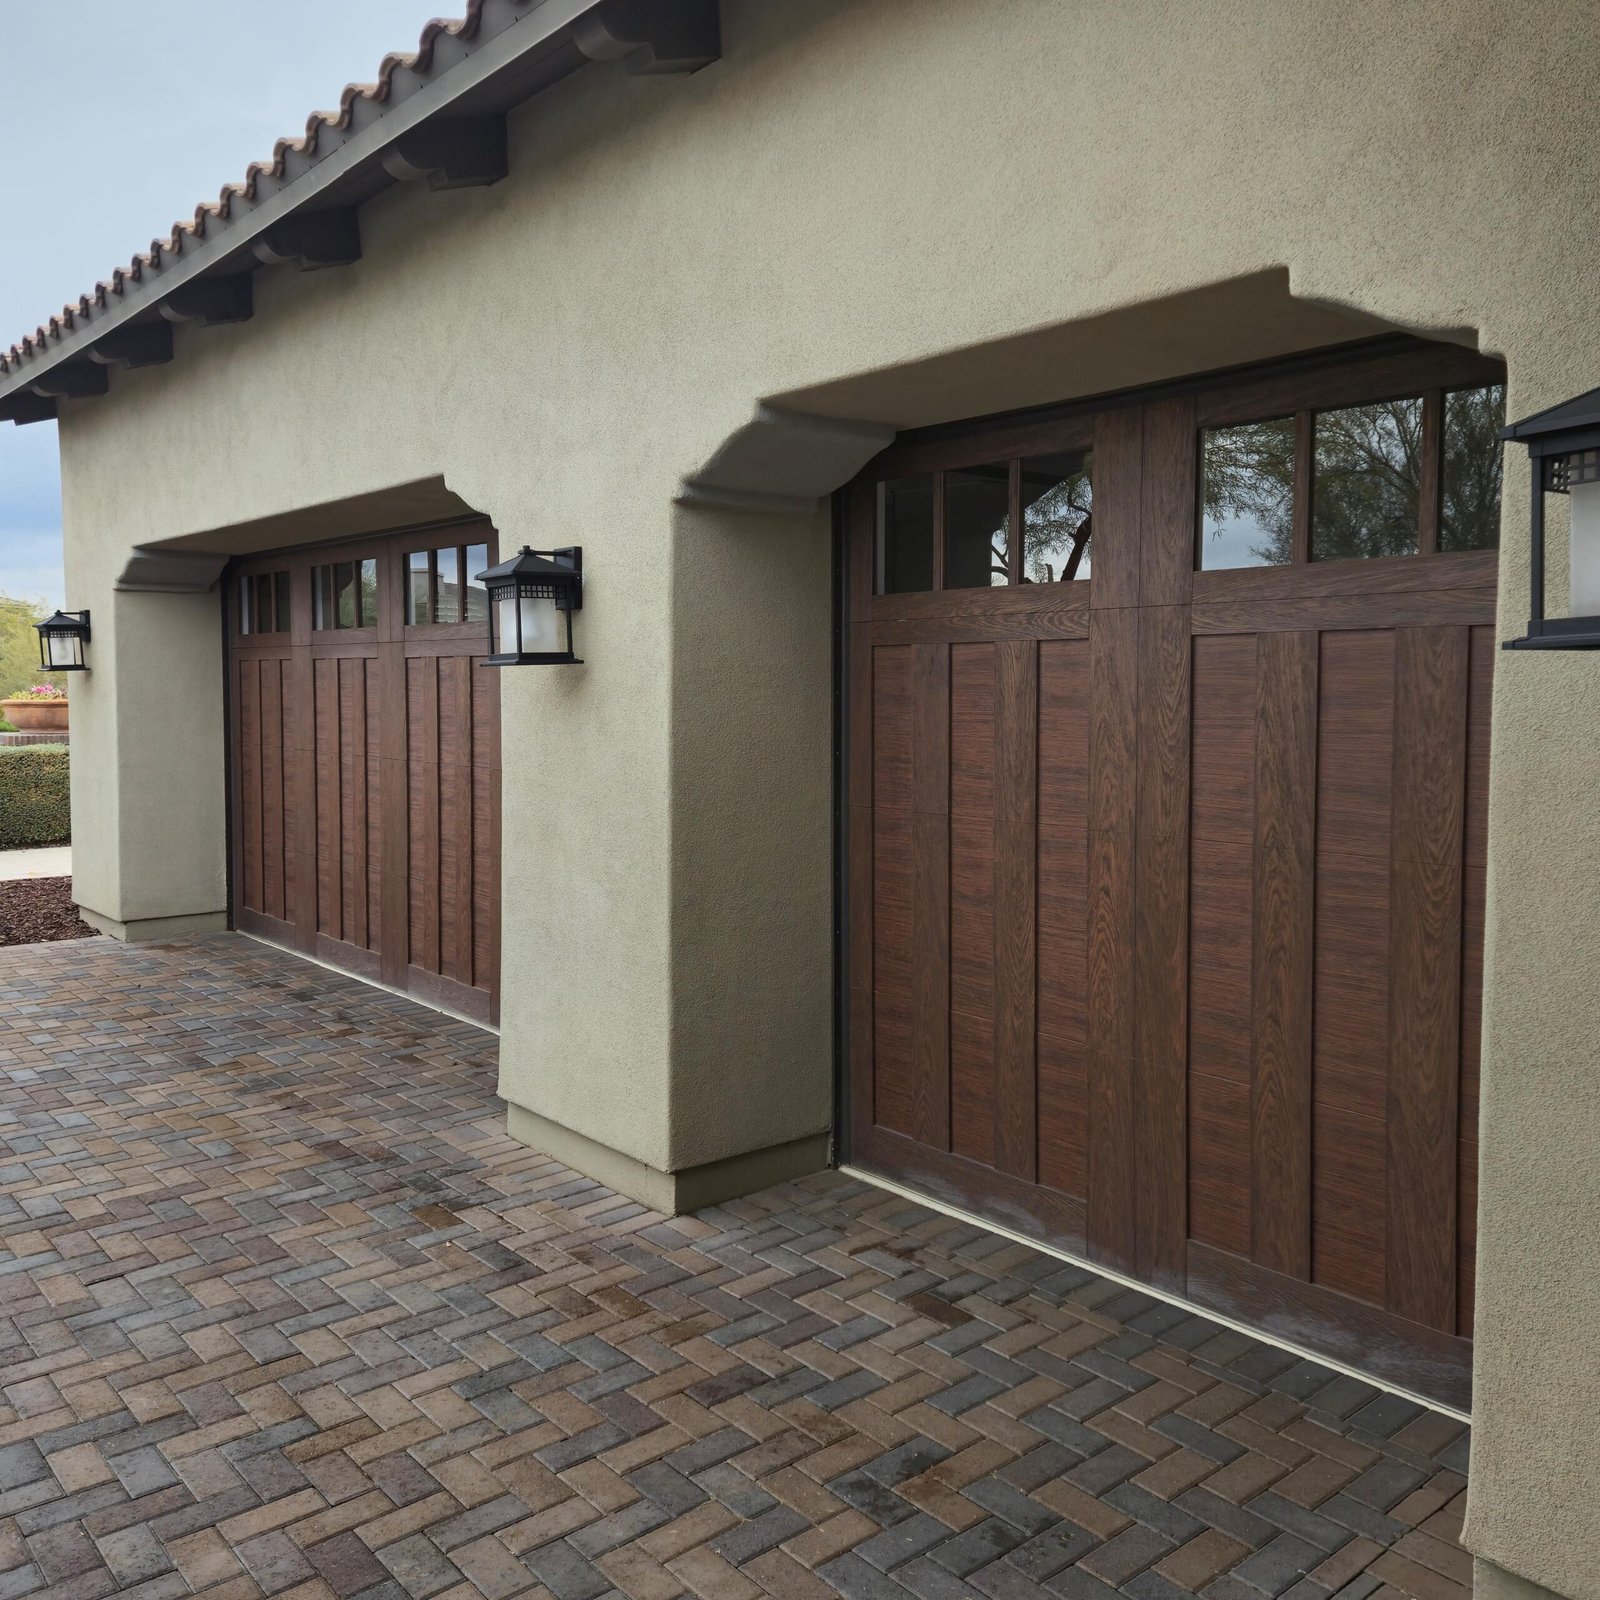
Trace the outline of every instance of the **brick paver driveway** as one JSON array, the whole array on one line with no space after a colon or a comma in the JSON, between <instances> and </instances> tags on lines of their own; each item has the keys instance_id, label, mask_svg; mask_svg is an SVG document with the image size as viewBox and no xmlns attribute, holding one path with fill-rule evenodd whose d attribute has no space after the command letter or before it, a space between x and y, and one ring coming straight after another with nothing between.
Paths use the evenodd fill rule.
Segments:
<instances>
[{"instance_id":1,"label":"brick paver driveway","mask_svg":"<svg viewBox=\"0 0 1600 1600\"><path fill-rule=\"evenodd\" d=\"M1464 1598L1468 1563L1456 1543L1467 1450L1461 1425L1049 1258L833 1174L670 1222L507 1140L494 1096L493 1037L248 941L225 937L133 950L104 939L0 952L0 1596L365 1596L896 1596L1216 1597L1368 1595L1389 1586L1419 1600Z\"/></svg>"}]
</instances>

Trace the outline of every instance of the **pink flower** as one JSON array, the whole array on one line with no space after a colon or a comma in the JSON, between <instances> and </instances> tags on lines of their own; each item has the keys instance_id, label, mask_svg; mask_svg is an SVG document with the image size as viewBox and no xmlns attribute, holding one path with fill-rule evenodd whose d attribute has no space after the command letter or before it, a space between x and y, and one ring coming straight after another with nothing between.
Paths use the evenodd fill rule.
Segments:
<instances>
[{"instance_id":1,"label":"pink flower","mask_svg":"<svg viewBox=\"0 0 1600 1600\"><path fill-rule=\"evenodd\" d=\"M62 699L67 698L66 691L58 686L51 684L37 684L23 690L23 697L39 699Z\"/></svg>"}]
</instances>

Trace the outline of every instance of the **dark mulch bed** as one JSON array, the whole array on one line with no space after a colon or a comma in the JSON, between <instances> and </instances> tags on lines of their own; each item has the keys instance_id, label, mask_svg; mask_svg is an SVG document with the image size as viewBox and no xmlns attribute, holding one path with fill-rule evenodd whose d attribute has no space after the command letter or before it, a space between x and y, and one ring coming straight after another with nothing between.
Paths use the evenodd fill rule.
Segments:
<instances>
[{"instance_id":1,"label":"dark mulch bed","mask_svg":"<svg viewBox=\"0 0 1600 1600\"><path fill-rule=\"evenodd\" d=\"M25 944L96 936L96 931L78 917L71 895L71 877L0 881L0 946Z\"/></svg>"}]
</instances>

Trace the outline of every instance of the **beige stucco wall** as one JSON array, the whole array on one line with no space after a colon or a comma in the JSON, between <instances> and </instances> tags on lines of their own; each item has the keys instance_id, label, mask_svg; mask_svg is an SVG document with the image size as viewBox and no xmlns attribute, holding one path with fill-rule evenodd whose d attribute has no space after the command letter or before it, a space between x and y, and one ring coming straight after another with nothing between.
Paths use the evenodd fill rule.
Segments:
<instances>
[{"instance_id":1,"label":"beige stucco wall","mask_svg":"<svg viewBox=\"0 0 1600 1600\"><path fill-rule=\"evenodd\" d=\"M173 367L117 378L112 399L67 406L62 433L73 603L96 607L95 670L74 711L79 892L106 915L164 916L214 908L223 864L215 611L107 590L125 548L439 474L515 542L585 544L584 669L507 675L503 1090L532 1112L660 1170L811 1134L827 1122L830 1039L828 538L826 522L673 509L673 490L765 396L901 426L1159 377L1383 325L1477 332L1509 365L1514 412L1600 382L1600 275L1594 271L1593 8L1573 0L1217 0L1199 7L1145 0L727 0L725 60L693 78L638 82L594 68L514 120L512 178L486 192L394 194L363 213L366 260L338 273L263 275L251 324L181 333ZM1496 702L1484 1106L1478 1436L1469 1542L1491 1561L1579 1600L1600 1598L1600 1091L1597 1080L1600 841L1600 658L1502 657ZM1263 286L1224 314L1108 313L1238 278ZM1508 514L1502 630L1518 628L1527 550L1517 474ZM152 703L179 674L185 714L161 719L161 751L141 758Z\"/></svg>"}]
</instances>

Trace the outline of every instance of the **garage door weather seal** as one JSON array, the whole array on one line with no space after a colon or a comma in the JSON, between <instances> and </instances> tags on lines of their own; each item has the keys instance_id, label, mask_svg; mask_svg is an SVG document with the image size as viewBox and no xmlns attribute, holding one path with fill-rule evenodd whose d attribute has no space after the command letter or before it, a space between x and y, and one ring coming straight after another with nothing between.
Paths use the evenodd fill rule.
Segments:
<instances>
[{"instance_id":1,"label":"garage door weather seal","mask_svg":"<svg viewBox=\"0 0 1600 1600\"><path fill-rule=\"evenodd\" d=\"M843 1175L898 1196L960 1222L1018 1243L1160 1301L1183 1309L1216 1324L1293 1355L1469 1425L1470 1414L1392 1384L1312 1350L1284 1340L1107 1267L1102 1263L1091 1261L863 1169L843 1164L839 1169Z\"/></svg>"}]
</instances>

